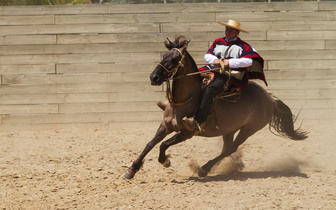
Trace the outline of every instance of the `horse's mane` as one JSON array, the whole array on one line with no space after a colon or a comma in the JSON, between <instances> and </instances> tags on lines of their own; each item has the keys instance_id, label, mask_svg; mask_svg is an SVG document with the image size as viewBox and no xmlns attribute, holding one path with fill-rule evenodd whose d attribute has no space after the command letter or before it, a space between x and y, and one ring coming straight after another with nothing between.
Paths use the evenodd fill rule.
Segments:
<instances>
[{"instance_id":1,"label":"horse's mane","mask_svg":"<svg viewBox=\"0 0 336 210\"><path fill-rule=\"evenodd\" d=\"M164 43L167 49L170 50L173 48L181 48L183 47L191 41L187 39L186 38L184 35L177 35L175 38L174 42L170 41L167 37L167 39ZM198 68L196 63L192 57L186 49L185 53L186 55L189 59L191 62L192 68L196 73L198 70ZM202 79L199 75L200 80L202 80Z\"/></svg>"},{"instance_id":2,"label":"horse's mane","mask_svg":"<svg viewBox=\"0 0 336 210\"><path fill-rule=\"evenodd\" d=\"M188 41L184 35L178 35L177 37L176 35L174 42L170 41L167 37L167 39L164 43L167 49L170 50L173 48L180 48L184 46L184 45L189 43L190 41L189 39Z\"/></svg>"},{"instance_id":3,"label":"horse's mane","mask_svg":"<svg viewBox=\"0 0 336 210\"><path fill-rule=\"evenodd\" d=\"M194 71L195 72L199 71L198 70L198 69L197 65L195 61L189 53L190 52L186 51L186 56L189 57L190 63L191 61L192 68ZM197 76L201 79L199 80L202 80L201 76Z\"/></svg>"}]
</instances>

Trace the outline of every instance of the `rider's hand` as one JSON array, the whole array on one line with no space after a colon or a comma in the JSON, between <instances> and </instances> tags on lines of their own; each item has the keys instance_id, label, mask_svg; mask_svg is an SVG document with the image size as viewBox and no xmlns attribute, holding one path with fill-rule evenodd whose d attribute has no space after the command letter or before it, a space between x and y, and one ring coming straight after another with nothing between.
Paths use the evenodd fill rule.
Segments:
<instances>
[{"instance_id":1,"label":"rider's hand","mask_svg":"<svg viewBox=\"0 0 336 210\"><path fill-rule=\"evenodd\" d=\"M225 67L226 69L229 65L229 59L222 59L224 58L220 59L220 74L226 73L225 72Z\"/></svg>"},{"instance_id":2,"label":"rider's hand","mask_svg":"<svg viewBox=\"0 0 336 210\"><path fill-rule=\"evenodd\" d=\"M229 59L224 59L224 66L227 67L229 66Z\"/></svg>"},{"instance_id":3,"label":"rider's hand","mask_svg":"<svg viewBox=\"0 0 336 210\"><path fill-rule=\"evenodd\" d=\"M214 65L220 65L220 59L215 59L213 62Z\"/></svg>"},{"instance_id":4,"label":"rider's hand","mask_svg":"<svg viewBox=\"0 0 336 210\"><path fill-rule=\"evenodd\" d=\"M213 63L215 65L220 65L220 59L215 59ZM224 59L224 64L225 66L229 66L229 59Z\"/></svg>"}]
</instances>

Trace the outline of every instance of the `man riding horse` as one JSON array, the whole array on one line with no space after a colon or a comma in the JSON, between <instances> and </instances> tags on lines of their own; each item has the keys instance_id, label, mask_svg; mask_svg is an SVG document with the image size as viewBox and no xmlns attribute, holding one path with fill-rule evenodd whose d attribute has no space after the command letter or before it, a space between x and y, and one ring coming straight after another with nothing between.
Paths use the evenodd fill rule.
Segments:
<instances>
[{"instance_id":1,"label":"man riding horse","mask_svg":"<svg viewBox=\"0 0 336 210\"><path fill-rule=\"evenodd\" d=\"M239 146L243 143L251 136L268 124L273 129L280 135L295 140L302 140L308 137L306 132L294 128L294 123L296 119L293 115L289 107L279 99L270 94L259 85L253 82L246 83L249 78L260 78L265 81L262 71L262 58L247 44L238 38L231 41L224 38L214 42L209 51L216 54L220 48L229 47L229 50L225 50L223 54L230 54L230 56L221 56L219 52L218 58L225 58L219 61L224 66L225 59L229 59L227 64L232 67L237 67L230 63L241 58L249 58L245 62L253 61L249 65L248 69L244 66L240 68L229 69L227 78L235 85L236 77L230 75L230 71L233 75L242 71L241 82L237 87L246 88L241 90L241 97L234 103L227 103L226 101L218 100L213 108L214 116L208 119L201 132L196 132L195 127L189 126L194 130L190 131L183 125L183 118L186 116L193 116L196 111L195 120L203 112L198 103L207 99L202 96L203 91L202 86L202 78L194 60L187 50L189 41L183 36L177 36L173 42L167 39L165 45L169 51L164 54L163 58L150 75L151 84L158 86L167 83L167 96L169 103L164 108L163 119L153 138L148 142L143 150L128 169L124 177L131 180L140 169L144 162L145 157L154 147L170 134L175 133L160 144L158 161L166 167L170 167L171 163L169 157L166 152L170 147L185 141L191 138L195 135L206 137L222 136L223 140L223 145L222 152L214 158L210 160L199 169L198 174L201 177L205 177L218 162L236 152ZM239 31L241 31L240 27L235 21L229 21L227 30L233 26ZM235 49L237 45L238 55L230 52L230 48ZM215 82L220 79L222 75L217 72L217 76ZM222 90L225 82L221 82L218 88ZM220 68L220 72L226 75L224 68ZM172 85L170 88L170 80L172 80ZM211 88L211 84L206 89ZM202 121L195 121L198 123Z\"/></svg>"},{"instance_id":2,"label":"man riding horse","mask_svg":"<svg viewBox=\"0 0 336 210\"><path fill-rule=\"evenodd\" d=\"M226 37L216 39L204 57L205 60L209 65L199 68L200 71L206 71L206 74L212 74L208 77L212 78L208 85L205 87L201 102L193 117L187 117L183 118L183 123L186 128L191 131L194 130L200 130L202 126L206 121L210 113L215 100L215 97L221 93L227 90L229 85L238 88L243 89L247 88L248 80L257 78L262 79L265 83L267 85L263 71L263 58L247 43L241 40L238 36L240 32L248 33L248 32L240 28L240 23L234 20L230 20L226 23L217 22L226 27L225 32ZM218 66L221 66L220 70L215 70Z\"/></svg>"}]
</instances>

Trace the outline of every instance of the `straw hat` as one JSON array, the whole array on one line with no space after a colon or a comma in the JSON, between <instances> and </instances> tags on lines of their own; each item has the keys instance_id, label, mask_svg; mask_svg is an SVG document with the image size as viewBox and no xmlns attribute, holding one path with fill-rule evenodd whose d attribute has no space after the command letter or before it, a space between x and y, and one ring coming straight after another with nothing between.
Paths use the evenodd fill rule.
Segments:
<instances>
[{"instance_id":1,"label":"straw hat","mask_svg":"<svg viewBox=\"0 0 336 210\"><path fill-rule=\"evenodd\" d=\"M217 23L222 25L225 26L233 28L245 33L249 33L249 32L244 30L240 28L240 23L234 20L229 19L227 23L217 22Z\"/></svg>"}]
</instances>

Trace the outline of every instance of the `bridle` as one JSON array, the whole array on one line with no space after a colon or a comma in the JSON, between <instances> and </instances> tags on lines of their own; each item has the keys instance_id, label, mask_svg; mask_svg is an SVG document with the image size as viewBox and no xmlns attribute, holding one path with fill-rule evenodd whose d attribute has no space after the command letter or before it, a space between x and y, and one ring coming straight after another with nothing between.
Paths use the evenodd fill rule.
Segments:
<instances>
[{"instance_id":1,"label":"bridle","mask_svg":"<svg viewBox=\"0 0 336 210\"><path fill-rule=\"evenodd\" d=\"M173 49L177 51L178 51L181 56L181 58L177 65L171 70L168 70L165 66L160 63L157 65L161 66L168 74L168 78L171 80L175 78L174 77L180 67L182 67L183 69L184 65L183 62L185 57L183 53L177 48L171 48Z\"/></svg>"},{"instance_id":2,"label":"bridle","mask_svg":"<svg viewBox=\"0 0 336 210\"><path fill-rule=\"evenodd\" d=\"M181 56L181 58L177 65L171 70L168 70L165 66L160 63L158 65L162 67L168 74L168 79L166 82L167 87L166 90L166 97L171 105L172 107L177 106L181 106L186 104L192 100L197 93L198 92L196 92L185 100L181 102L174 102L173 99L172 90L170 84L170 80L179 79L182 77L174 77L179 69L184 67L184 64L183 64L185 56L178 48L171 48L173 49L177 51L178 51ZM186 76L185 74L184 76Z\"/></svg>"}]
</instances>

